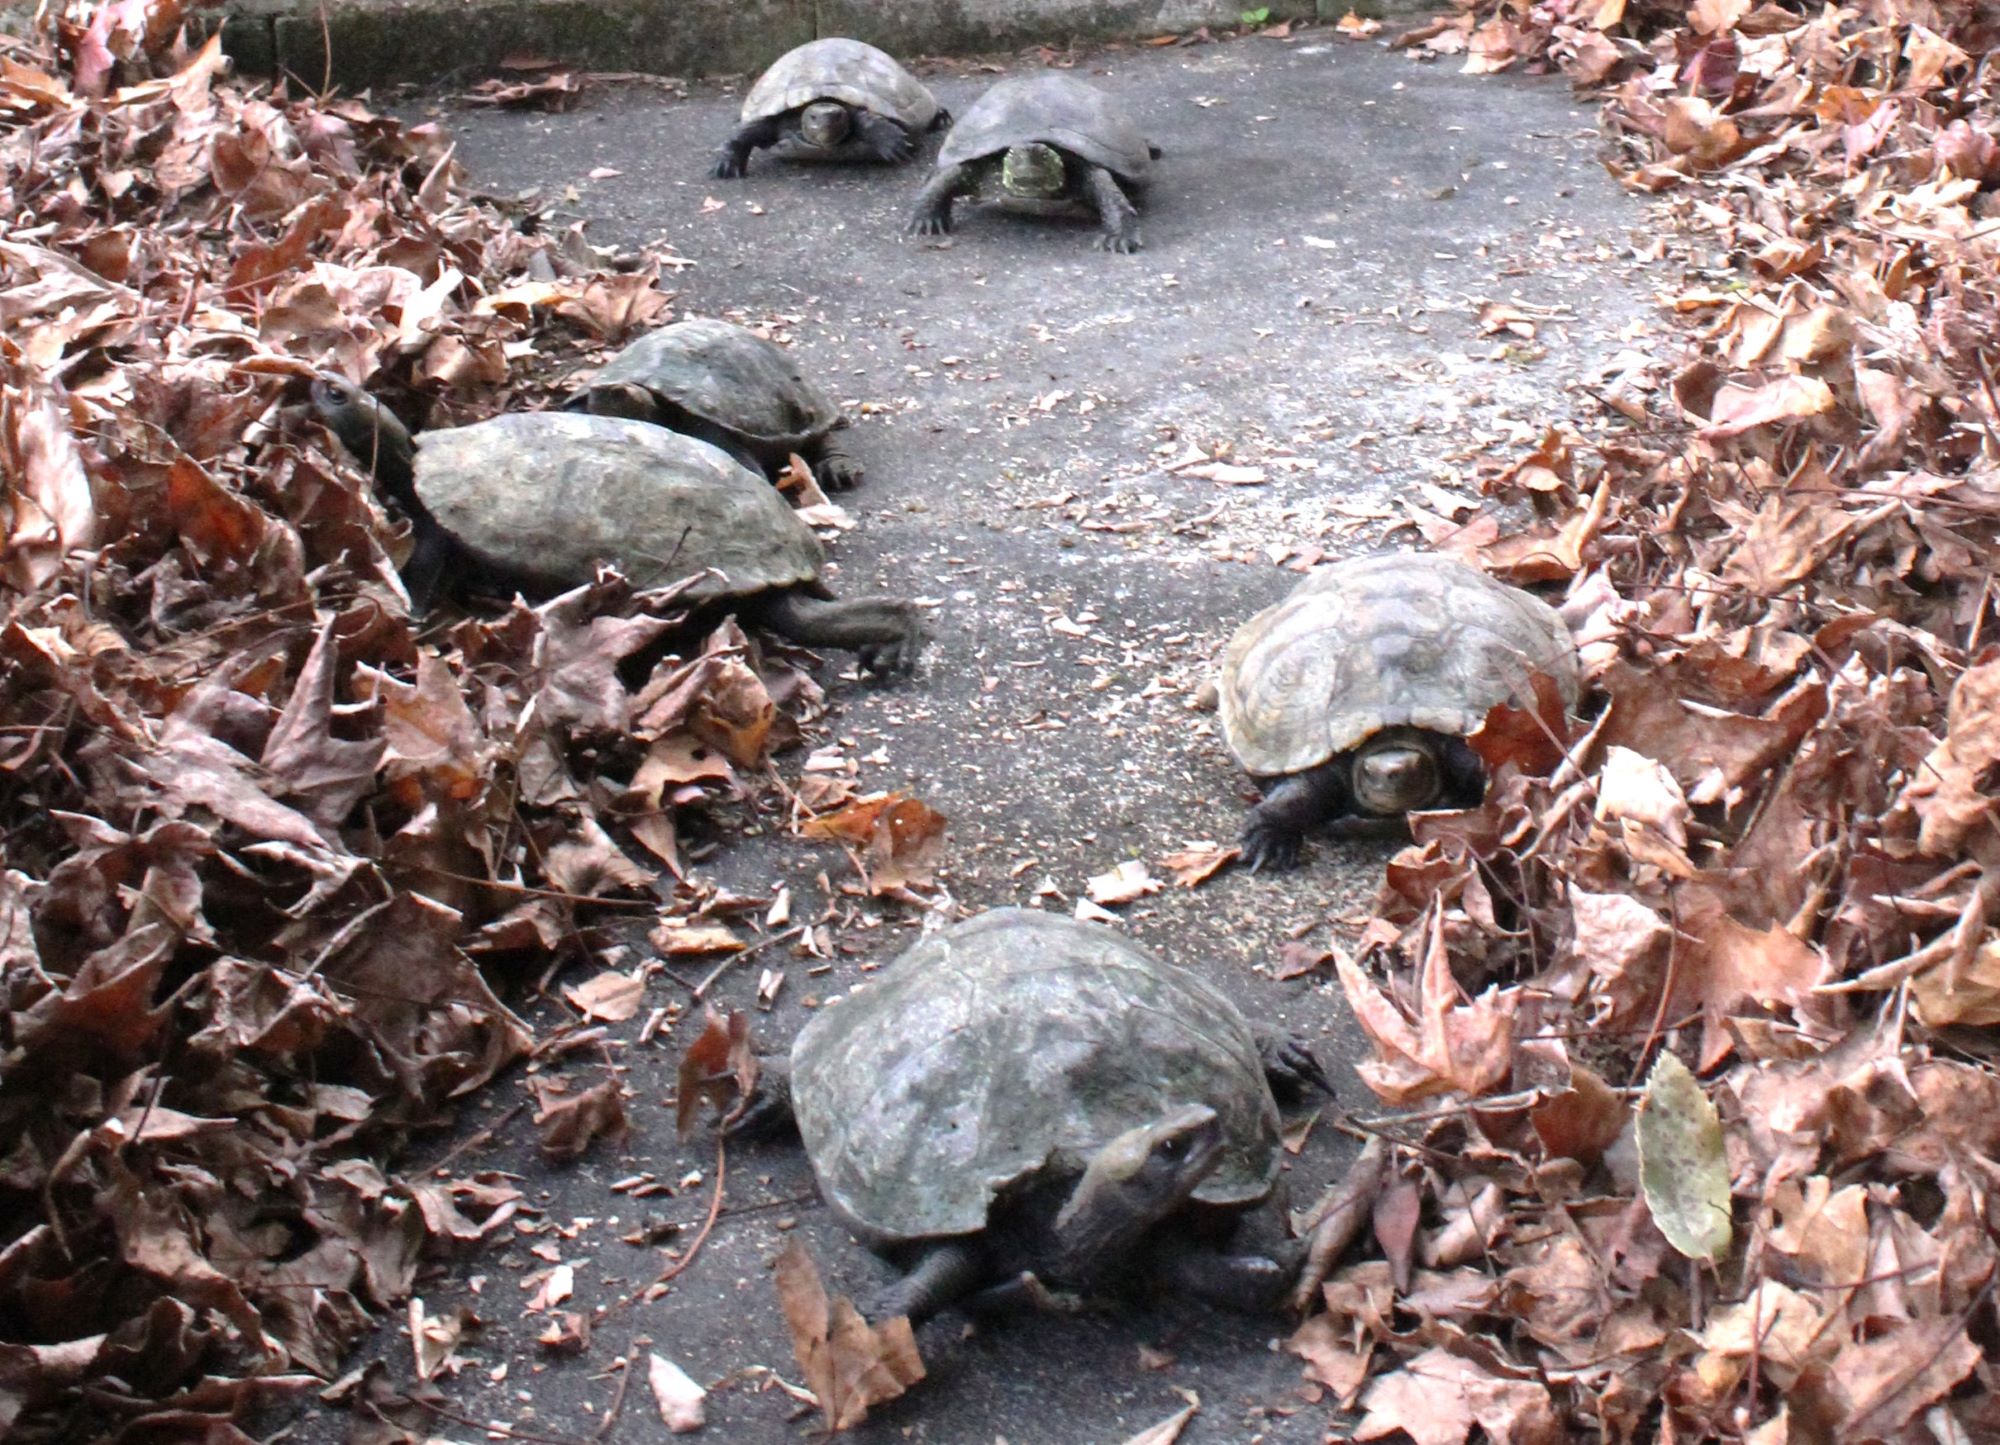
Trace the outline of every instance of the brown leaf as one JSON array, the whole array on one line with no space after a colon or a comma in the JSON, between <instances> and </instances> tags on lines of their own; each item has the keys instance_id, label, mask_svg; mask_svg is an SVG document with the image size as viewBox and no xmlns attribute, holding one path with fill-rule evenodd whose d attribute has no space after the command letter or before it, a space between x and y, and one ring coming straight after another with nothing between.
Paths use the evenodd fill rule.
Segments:
<instances>
[{"instance_id":1,"label":"brown leaf","mask_svg":"<svg viewBox=\"0 0 2000 1445\"><path fill-rule=\"evenodd\" d=\"M608 1135L623 1139L629 1132L621 1085L614 1076L577 1094L560 1094L546 1087L539 1093L539 1106L533 1121L541 1128L540 1147L547 1158L560 1162L572 1162L582 1157L597 1138Z\"/></svg>"},{"instance_id":2,"label":"brown leaf","mask_svg":"<svg viewBox=\"0 0 2000 1445\"><path fill-rule=\"evenodd\" d=\"M1240 857L1241 849L1233 846L1227 847L1203 840L1160 858L1159 866L1170 875L1176 887L1193 888L1209 880L1228 864Z\"/></svg>"},{"instance_id":3,"label":"brown leaf","mask_svg":"<svg viewBox=\"0 0 2000 1445\"><path fill-rule=\"evenodd\" d=\"M1544 1098L1529 1114L1536 1133L1550 1156L1574 1159L1587 1164L1596 1162L1624 1131L1632 1114L1627 1104L1594 1072L1580 1064L1572 1063L1570 1088Z\"/></svg>"},{"instance_id":4,"label":"brown leaf","mask_svg":"<svg viewBox=\"0 0 2000 1445\"><path fill-rule=\"evenodd\" d=\"M2000 649L1988 649L1962 674L1952 688L1943 739L1906 784L1896 802L1888 827L1896 828L1896 814L1917 822L1916 848L1927 857L1946 858L1959 856L1974 835L1992 827L1995 805L1992 795L1996 761L2000 761Z\"/></svg>"},{"instance_id":5,"label":"brown leaf","mask_svg":"<svg viewBox=\"0 0 2000 1445\"><path fill-rule=\"evenodd\" d=\"M1381 1439L1403 1430L1418 1445L1463 1445L1476 1425L1490 1440L1511 1445L1558 1445L1565 1437L1553 1410L1546 1386L1533 1379L1509 1379L1497 1376L1441 1348L1432 1348L1415 1358L1402 1370L1376 1379L1361 1399L1367 1415L1352 1435L1358 1441Z\"/></svg>"},{"instance_id":6,"label":"brown leaf","mask_svg":"<svg viewBox=\"0 0 2000 1445\"><path fill-rule=\"evenodd\" d=\"M851 801L833 813L805 820L799 833L806 838L830 838L861 846L858 861L872 893L880 894L932 883L941 852L946 818L917 799L893 792L872 794Z\"/></svg>"},{"instance_id":7,"label":"brown leaf","mask_svg":"<svg viewBox=\"0 0 2000 1445\"><path fill-rule=\"evenodd\" d=\"M676 1135L684 1141L691 1133L704 1099L724 1109L751 1096L758 1076L758 1062L751 1037L749 1015L734 1010L726 1017L704 1004L704 1030L683 1053L678 1065L676 1096Z\"/></svg>"},{"instance_id":8,"label":"brown leaf","mask_svg":"<svg viewBox=\"0 0 2000 1445\"><path fill-rule=\"evenodd\" d=\"M897 1398L926 1374L908 1320L899 1317L872 1328L846 1297L829 1298L804 1242L793 1236L780 1256L774 1273L780 1302L792 1334L795 1353L806 1383L818 1399L827 1429L838 1433L862 1422L872 1406Z\"/></svg>"},{"instance_id":9,"label":"brown leaf","mask_svg":"<svg viewBox=\"0 0 2000 1445\"><path fill-rule=\"evenodd\" d=\"M562 994L589 1021L622 1022L635 1016L644 1001L645 983L643 977L606 970L582 984L565 987Z\"/></svg>"}]
</instances>

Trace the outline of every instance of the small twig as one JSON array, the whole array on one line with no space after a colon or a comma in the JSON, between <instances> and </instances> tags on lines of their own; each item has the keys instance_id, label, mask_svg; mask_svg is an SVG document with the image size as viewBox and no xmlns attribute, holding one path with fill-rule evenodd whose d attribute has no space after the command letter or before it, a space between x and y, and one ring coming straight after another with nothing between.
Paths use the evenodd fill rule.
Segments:
<instances>
[{"instance_id":1,"label":"small twig","mask_svg":"<svg viewBox=\"0 0 2000 1445\"><path fill-rule=\"evenodd\" d=\"M701 1228L684 1253L664 1270L654 1281L655 1286L667 1283L689 1268L712 1231L720 1215L726 1179L726 1135L717 1133L716 1178L709 1210Z\"/></svg>"},{"instance_id":2,"label":"small twig","mask_svg":"<svg viewBox=\"0 0 2000 1445\"><path fill-rule=\"evenodd\" d=\"M418 870L431 875L502 892L555 899L581 905L652 910L661 906L658 899L622 899L579 894L463 874L429 864L419 862L414 865Z\"/></svg>"},{"instance_id":3,"label":"small twig","mask_svg":"<svg viewBox=\"0 0 2000 1445\"><path fill-rule=\"evenodd\" d=\"M631 1348L623 1360L623 1367L615 1393L602 1421L590 1438L594 1441L601 1441L607 1438L621 1415L629 1385L634 1372L638 1350L643 1341L634 1340Z\"/></svg>"},{"instance_id":4,"label":"small twig","mask_svg":"<svg viewBox=\"0 0 2000 1445\"><path fill-rule=\"evenodd\" d=\"M498 1118L449 1150L436 1161L420 1170L420 1174L432 1174L442 1170L462 1154L488 1143L506 1126L527 1108L525 1101L514 1104Z\"/></svg>"},{"instance_id":5,"label":"small twig","mask_svg":"<svg viewBox=\"0 0 2000 1445\"><path fill-rule=\"evenodd\" d=\"M745 948L728 955L693 988L692 997L699 1000L704 998L707 990L730 968L753 955L782 942L799 937L808 931L809 925L802 924L778 934L771 935Z\"/></svg>"},{"instance_id":6,"label":"small twig","mask_svg":"<svg viewBox=\"0 0 2000 1445\"><path fill-rule=\"evenodd\" d=\"M1301 1224L1309 1239L1307 1254L1289 1300L1294 1310L1305 1311L1330 1271L1335 1260L1352 1244L1369 1218L1388 1177L1391 1158L1389 1146L1383 1139L1370 1140L1342 1179L1332 1186L1302 1219Z\"/></svg>"},{"instance_id":7,"label":"small twig","mask_svg":"<svg viewBox=\"0 0 2000 1445\"><path fill-rule=\"evenodd\" d=\"M489 1436L500 1436L508 1439L529 1442L533 1445L591 1445L590 1441L575 1437L543 1434L514 1429L495 1422L483 1422L452 1410L441 1404L415 1397L406 1397L414 1404L436 1416L471 1429L485 1432Z\"/></svg>"}]
</instances>

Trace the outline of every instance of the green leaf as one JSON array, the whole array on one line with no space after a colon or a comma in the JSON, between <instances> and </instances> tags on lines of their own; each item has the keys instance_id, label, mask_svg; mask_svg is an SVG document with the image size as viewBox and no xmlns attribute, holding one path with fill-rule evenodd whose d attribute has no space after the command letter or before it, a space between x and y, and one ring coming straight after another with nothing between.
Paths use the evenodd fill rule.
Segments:
<instances>
[{"instance_id":1,"label":"green leaf","mask_svg":"<svg viewBox=\"0 0 2000 1445\"><path fill-rule=\"evenodd\" d=\"M1272 11L1266 6L1241 12L1240 19L1245 26L1261 26L1269 20Z\"/></svg>"},{"instance_id":2,"label":"green leaf","mask_svg":"<svg viewBox=\"0 0 2000 1445\"><path fill-rule=\"evenodd\" d=\"M1692 1073L1672 1053L1662 1052L1649 1074L1636 1125L1642 1191L1652 1217L1670 1244L1685 1257L1716 1262L1728 1254L1732 1233L1730 1181L1719 1115Z\"/></svg>"}]
</instances>

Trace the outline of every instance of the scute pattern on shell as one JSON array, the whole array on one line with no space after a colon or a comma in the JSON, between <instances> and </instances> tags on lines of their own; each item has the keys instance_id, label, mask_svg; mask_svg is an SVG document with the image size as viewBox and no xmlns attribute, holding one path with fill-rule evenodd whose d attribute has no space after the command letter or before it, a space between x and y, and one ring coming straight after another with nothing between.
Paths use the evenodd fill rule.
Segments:
<instances>
[{"instance_id":1,"label":"scute pattern on shell","mask_svg":"<svg viewBox=\"0 0 2000 1445\"><path fill-rule=\"evenodd\" d=\"M1243 1207L1267 1197L1278 1166L1278 1116L1249 1026L1231 1003L1210 985L1102 926L1023 909L1000 908L918 942L857 995L820 1013L801 1031L793 1050L793 1100L800 1131L826 1198L856 1234L875 1246L979 1231L997 1192L1042 1168L1056 1148L1087 1151L1177 1105L1204 1102L1220 1114L1228 1141L1222 1163L1194 1196L1205 1203Z\"/></svg>"},{"instance_id":2,"label":"scute pattern on shell","mask_svg":"<svg viewBox=\"0 0 2000 1445\"><path fill-rule=\"evenodd\" d=\"M745 98L740 116L746 122L774 117L823 99L830 99L898 121L913 133L929 128L939 111L934 95L891 56L876 47L845 37L829 37L805 43L782 55L759 78Z\"/></svg>"},{"instance_id":3,"label":"scute pattern on shell","mask_svg":"<svg viewBox=\"0 0 2000 1445\"><path fill-rule=\"evenodd\" d=\"M803 376L790 351L733 323L711 318L691 318L656 329L627 346L600 370L592 384L631 383L645 388L699 417L762 444L800 446L831 431L843 418L838 406Z\"/></svg>"},{"instance_id":4,"label":"scute pattern on shell","mask_svg":"<svg viewBox=\"0 0 2000 1445\"><path fill-rule=\"evenodd\" d=\"M1152 166L1148 141L1120 103L1103 91L1058 71L1004 79L991 86L954 124L937 158L941 168L996 155L1017 144L1039 143L1058 146L1131 181L1144 181Z\"/></svg>"},{"instance_id":5,"label":"scute pattern on shell","mask_svg":"<svg viewBox=\"0 0 2000 1445\"><path fill-rule=\"evenodd\" d=\"M421 434L417 439L416 484L419 495L446 530L475 552L564 586L588 581L599 559L614 564L635 583L656 587L715 568L725 577L705 577L689 592L692 601L739 596L815 581L824 565L822 544L771 485L715 447L642 422L542 411L504 415L481 423Z\"/></svg>"},{"instance_id":6,"label":"scute pattern on shell","mask_svg":"<svg viewBox=\"0 0 2000 1445\"><path fill-rule=\"evenodd\" d=\"M1225 651L1219 688L1221 720L1230 751L1252 774L1276 776L1312 768L1389 726L1408 726L1461 736L1475 731L1495 704L1534 705L1533 674L1544 673L1555 682L1567 707L1576 703L1580 686L1574 644L1558 613L1541 600L1454 559L1422 552L1351 559L1313 572L1283 601L1253 617L1236 632Z\"/></svg>"}]
</instances>

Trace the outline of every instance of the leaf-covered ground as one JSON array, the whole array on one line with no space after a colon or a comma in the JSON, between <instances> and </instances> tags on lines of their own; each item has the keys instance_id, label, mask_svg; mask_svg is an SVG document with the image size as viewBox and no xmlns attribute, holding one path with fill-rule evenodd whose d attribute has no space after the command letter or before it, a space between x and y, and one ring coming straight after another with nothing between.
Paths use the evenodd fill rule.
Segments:
<instances>
[{"instance_id":1,"label":"leaf-covered ground","mask_svg":"<svg viewBox=\"0 0 2000 1445\"><path fill-rule=\"evenodd\" d=\"M1533 755L1473 813L1427 819L1391 868L1366 950L1340 974L1378 1053L1366 1081L1390 1109L1403 1173L1376 1211L1385 1256L1340 1271L1294 1344L1329 1397L1362 1412L1357 1438L1531 1443L1558 1439L1962 1442L2000 1437L1994 1373L2000 1122L2000 936L1995 933L2000 686L1991 590L2000 501L2000 409L1993 372L2000 299L2000 156L1988 53L2000 18L1986 7L1886 0L1820 9L1706 0L1691 6L1587 2L1489 8L1421 27L1403 42L1479 71L1550 66L1605 94L1603 117L1625 183L1666 197L1707 254L1706 271L1667 304L1687 322L1682 351L1634 364L1603 397L1604 415L1560 426L1487 486L1539 519L1525 534L1478 522L1431 536L1508 579L1563 583L1601 704L1553 770ZM1488 759L1551 751L1516 718L1489 728ZM1416 1231L1384 1231L1400 1208L1422 1211Z\"/></svg>"},{"instance_id":2,"label":"leaf-covered ground","mask_svg":"<svg viewBox=\"0 0 2000 1445\"><path fill-rule=\"evenodd\" d=\"M0 242L0 456L5 474L5 623L0 629L0 989L0 1434L239 1439L232 1416L331 1379L357 1337L405 1297L421 1260L475 1249L515 1214L520 1192L504 1179L391 1173L405 1140L530 1050L530 1029L500 1000L524 962L538 971L638 910L663 953L737 950L727 899L684 883L676 821L738 788L821 707L812 679L729 624L689 647L672 594L637 595L618 579L483 618L413 622L393 564L408 538L299 403L315 366L369 381L417 423L471 419L513 403L519 379L592 357L669 312L668 256L607 257L467 192L445 136L341 102L231 85L215 43L188 52L176 1L108 5L60 29L58 54L7 41L0 67L0 192L10 224ZM619 1120L611 1097L545 1100L551 1152L580 1151ZM613 1014L621 1001L600 987L578 1006Z\"/></svg>"},{"instance_id":3,"label":"leaf-covered ground","mask_svg":"<svg viewBox=\"0 0 2000 1445\"><path fill-rule=\"evenodd\" d=\"M1379 1053L1364 1075L1388 1112L1361 1121L1392 1142L1360 1243L1293 1340L1317 1396L1355 1412L1358 1438L1940 1442L2000 1438L1993 1385L2000 943L1991 924L2000 656L1988 646L2000 438L1994 371L2000 162L1984 10L1889 1L1825 10L1595 1L1451 16L1395 42L1475 71L1556 67L1602 93L1618 173L1675 206L1708 268L1668 304L1687 326L1486 483L1496 510L1467 524L1421 513L1430 543L1566 594L1596 692L1573 738L1497 717L1479 744L1500 775L1484 808L1421 821L1357 950L1330 960ZM729 628L688 645L672 598L601 585L490 617L413 624L393 575L401 532L298 404L311 366L371 382L414 422L473 419L670 314L669 255L609 257L465 189L444 136L366 110L226 83L214 49L185 50L174 0L123 0L61 27L57 49L0 48L0 464L7 480L0 669L0 988L0 1428L36 1436L236 1439L246 1407L319 1387L429 1258L475 1250L524 1203L504 1177L397 1170L405 1139L534 1047L502 996L634 912L660 955L727 957L746 907L809 948L825 927L677 881L685 828L708 801L766 783L762 762L817 714L818 688L791 660ZM914 799L851 799L823 779L781 805L854 848L876 889L923 886L937 823ZM871 1368L869 1330L792 1264L787 1306L825 1394ZM546 1149L579 1154L623 1119L615 1086L540 1101ZM563 983L584 1018L630 1019L641 991L608 972ZM662 1413L699 1409L667 1360L646 1378ZM414 1321L419 1362L451 1353L449 1322ZM1143 883L1106 874L1102 902Z\"/></svg>"}]
</instances>

